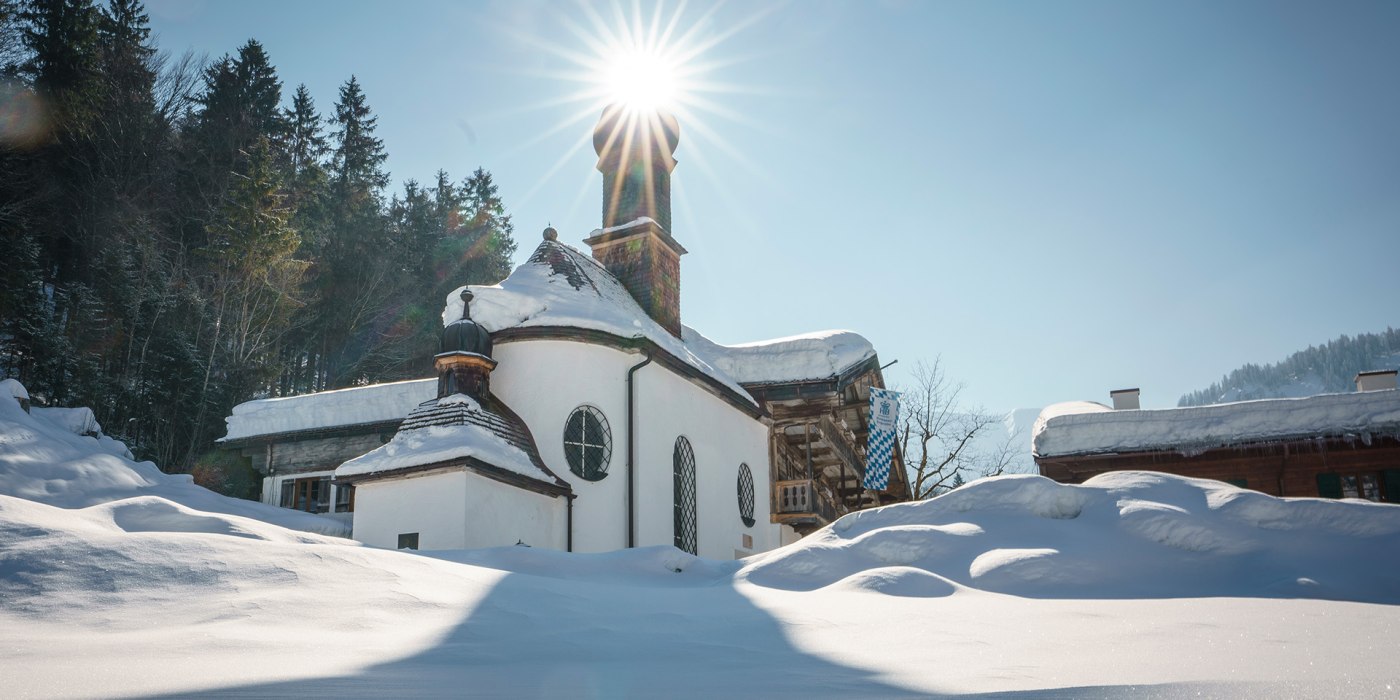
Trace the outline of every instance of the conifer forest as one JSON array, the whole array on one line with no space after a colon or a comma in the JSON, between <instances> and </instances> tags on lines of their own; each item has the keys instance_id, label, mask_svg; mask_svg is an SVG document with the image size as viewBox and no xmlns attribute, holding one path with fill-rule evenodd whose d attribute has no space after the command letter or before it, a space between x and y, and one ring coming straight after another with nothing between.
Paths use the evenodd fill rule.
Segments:
<instances>
[{"instance_id":1,"label":"conifer forest","mask_svg":"<svg viewBox=\"0 0 1400 700\"><path fill-rule=\"evenodd\" d=\"M295 394L427 375L436 346L442 300L458 284L495 282L507 274L515 247L510 220L489 172L437 173L426 184L409 179L393 192L370 96L350 74L334 95L314 95L277 71L275 60L255 38L216 58L166 51L155 45L141 0L0 0L0 249L9 253L0 264L0 375L20 379L39 405L90 406L106 432L168 471L193 472L198 482L233 495L253 495L254 477L213 450L232 406L252 398Z\"/></svg>"}]
</instances>

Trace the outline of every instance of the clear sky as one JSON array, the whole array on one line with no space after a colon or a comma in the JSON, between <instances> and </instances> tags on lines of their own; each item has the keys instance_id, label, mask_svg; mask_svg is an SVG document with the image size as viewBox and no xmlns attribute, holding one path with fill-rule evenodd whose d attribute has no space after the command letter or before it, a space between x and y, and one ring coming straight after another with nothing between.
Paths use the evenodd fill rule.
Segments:
<instances>
[{"instance_id":1,"label":"clear sky","mask_svg":"<svg viewBox=\"0 0 1400 700\"><path fill-rule=\"evenodd\" d=\"M1267 363L1336 336L1400 326L1400 3L1392 2L814 2L662 5L663 25L676 16L675 40L700 50L683 64L693 88L682 107L673 233L691 252L682 261L682 320L720 343L742 342L829 328L857 329L875 344L895 385L917 361L939 357L973 404L998 411L1075 399L1107 400L1108 389L1141 385L1144 407L1164 407L1245 362ZM480 165L493 173L515 222L522 261L548 222L575 246L600 222L601 184L589 138L599 110L596 96L583 100L599 35L590 17L653 16L653 3L369 2L147 0L161 49L222 55L254 37L265 45L289 94L305 82L326 114L340 84L355 73L377 115L394 180L428 180L441 167L458 179Z\"/></svg>"}]
</instances>

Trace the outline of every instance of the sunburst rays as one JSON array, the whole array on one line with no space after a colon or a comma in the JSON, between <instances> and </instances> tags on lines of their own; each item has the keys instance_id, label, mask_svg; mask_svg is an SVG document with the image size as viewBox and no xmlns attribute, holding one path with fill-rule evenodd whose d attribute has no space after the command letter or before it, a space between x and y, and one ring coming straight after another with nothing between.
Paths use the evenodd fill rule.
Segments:
<instances>
[{"instance_id":1,"label":"sunburst rays","mask_svg":"<svg viewBox=\"0 0 1400 700\"><path fill-rule=\"evenodd\" d=\"M577 131L582 146L605 107L622 104L631 123L650 122L659 147L663 132L657 110L670 113L683 123L687 140L695 151L708 149L740 159L745 170L759 170L712 124L719 119L751 129L759 127L723 101L725 95L753 93L762 88L723 81L714 74L721 69L731 70L746 60L722 53L724 43L773 11L769 7L719 21L720 3L693 12L687 3L657 3L644 11L640 3L615 1L604 5L582 3L556 20L568 41L515 31L512 38L551 57L556 65L530 70L528 75L565 84L565 92L516 111L548 110L564 113L548 130L509 150L513 155L531 149L562 132ZM561 174L571 154L564 154L531 185L517 205L530 200ZM592 173L579 174L585 179L578 192L584 193ZM702 168L699 175L714 177L709 168ZM578 207L578 196L569 208Z\"/></svg>"}]
</instances>

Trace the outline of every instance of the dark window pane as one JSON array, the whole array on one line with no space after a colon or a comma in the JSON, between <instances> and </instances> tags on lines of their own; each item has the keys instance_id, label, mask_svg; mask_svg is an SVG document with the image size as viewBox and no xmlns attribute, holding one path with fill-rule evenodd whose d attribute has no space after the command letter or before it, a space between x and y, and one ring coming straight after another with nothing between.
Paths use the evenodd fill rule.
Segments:
<instances>
[{"instance_id":1,"label":"dark window pane","mask_svg":"<svg viewBox=\"0 0 1400 700\"><path fill-rule=\"evenodd\" d=\"M340 486L336 488L336 501L335 512L352 512L352 500L353 486Z\"/></svg>"}]
</instances>

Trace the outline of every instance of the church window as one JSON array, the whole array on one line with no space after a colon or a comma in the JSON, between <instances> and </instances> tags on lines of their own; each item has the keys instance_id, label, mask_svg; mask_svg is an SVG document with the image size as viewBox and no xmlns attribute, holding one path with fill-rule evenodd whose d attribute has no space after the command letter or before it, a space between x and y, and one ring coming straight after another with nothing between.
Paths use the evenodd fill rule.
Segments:
<instances>
[{"instance_id":1,"label":"church window","mask_svg":"<svg viewBox=\"0 0 1400 700\"><path fill-rule=\"evenodd\" d=\"M564 452L571 471L576 475L586 480L597 481L606 477L611 454L612 445L609 425L602 413L594 407L584 405L574 410L567 421L564 433Z\"/></svg>"},{"instance_id":2,"label":"church window","mask_svg":"<svg viewBox=\"0 0 1400 700\"><path fill-rule=\"evenodd\" d=\"M397 549L401 549L419 550L419 533L414 532L412 533L402 533L398 535Z\"/></svg>"},{"instance_id":3,"label":"church window","mask_svg":"<svg viewBox=\"0 0 1400 700\"><path fill-rule=\"evenodd\" d=\"M755 499L755 488L751 471L747 463L741 463L739 467L737 484L738 506L741 520L746 527L753 527L756 521L754 517Z\"/></svg>"},{"instance_id":4,"label":"church window","mask_svg":"<svg viewBox=\"0 0 1400 700\"><path fill-rule=\"evenodd\" d=\"M683 436L677 438L673 452L673 473L674 546L693 555L698 553L697 520L696 470L693 450L689 441Z\"/></svg>"}]
</instances>

